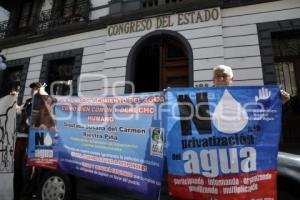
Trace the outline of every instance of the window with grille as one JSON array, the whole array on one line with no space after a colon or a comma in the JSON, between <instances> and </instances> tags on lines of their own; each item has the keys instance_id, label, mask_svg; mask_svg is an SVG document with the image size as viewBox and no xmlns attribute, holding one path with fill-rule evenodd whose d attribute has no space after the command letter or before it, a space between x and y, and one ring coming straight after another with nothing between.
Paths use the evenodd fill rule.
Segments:
<instances>
[{"instance_id":1,"label":"window with grille","mask_svg":"<svg viewBox=\"0 0 300 200\"><path fill-rule=\"evenodd\" d=\"M89 7L89 0L55 0L51 9L42 9L40 14L38 26L38 30L44 30L50 28L56 27L61 25L70 24L87 20Z\"/></svg>"},{"instance_id":2,"label":"window with grille","mask_svg":"<svg viewBox=\"0 0 300 200\"><path fill-rule=\"evenodd\" d=\"M87 1L85 0L59 0L61 1L56 1L56 9L59 9L60 11L60 13L59 13L61 17L66 18L77 16L83 16L85 12L86 4L87 6Z\"/></svg>"},{"instance_id":3,"label":"window with grille","mask_svg":"<svg viewBox=\"0 0 300 200\"><path fill-rule=\"evenodd\" d=\"M80 74L81 70L83 51L82 47L78 49L75 49L47 54L44 55L39 79L40 82L44 82L49 86L45 88L48 93L52 95L70 95L77 96L77 80Z\"/></svg>"},{"instance_id":4,"label":"window with grille","mask_svg":"<svg viewBox=\"0 0 300 200\"><path fill-rule=\"evenodd\" d=\"M72 79L73 77L72 70L74 63L74 58L65 58L67 59L51 60L49 64L47 83L48 83L47 92L52 95L62 95L60 96L68 95L72 94L71 87L72 89Z\"/></svg>"},{"instance_id":5,"label":"window with grille","mask_svg":"<svg viewBox=\"0 0 300 200\"><path fill-rule=\"evenodd\" d=\"M19 19L18 22L19 20L18 27L21 28L28 27L30 24L31 17L33 13L32 12L34 1L32 0L27 0L23 3Z\"/></svg>"},{"instance_id":6,"label":"window with grille","mask_svg":"<svg viewBox=\"0 0 300 200\"><path fill-rule=\"evenodd\" d=\"M7 95L12 91L18 91L20 86L21 80L22 70L23 66L15 66L13 67L8 67L4 72L1 89L1 96L3 96Z\"/></svg>"},{"instance_id":7,"label":"window with grille","mask_svg":"<svg viewBox=\"0 0 300 200\"><path fill-rule=\"evenodd\" d=\"M293 96L299 94L300 84L300 38L296 33L288 35L284 34L278 35L274 35L272 39L273 51L277 81L277 83L281 85L282 89L286 90L288 92Z\"/></svg>"}]
</instances>

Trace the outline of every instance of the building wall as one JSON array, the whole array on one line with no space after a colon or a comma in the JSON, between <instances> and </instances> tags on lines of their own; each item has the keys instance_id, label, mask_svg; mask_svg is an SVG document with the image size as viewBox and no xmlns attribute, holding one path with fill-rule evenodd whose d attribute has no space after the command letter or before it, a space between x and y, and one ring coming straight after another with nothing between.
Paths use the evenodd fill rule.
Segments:
<instances>
[{"instance_id":1,"label":"building wall","mask_svg":"<svg viewBox=\"0 0 300 200\"><path fill-rule=\"evenodd\" d=\"M165 28L171 30L176 31L184 36L188 41L193 49L194 65L194 85L205 84L211 85L212 68L219 64L225 64L231 66L234 70L235 78L234 85L263 85L263 79L262 67L258 40L257 23L286 20L300 18L300 0L284 0L267 3L224 9L221 10L221 19L217 21L206 23L176 26ZM84 48L82 62L81 74L93 73L93 77L84 77L80 83L80 91L84 95L96 95L103 94L104 89L108 89L108 94L112 94L112 87L115 82L118 86L116 92L119 94L124 92L124 85L126 70L127 57L133 45L143 36L153 30L115 36L108 36L107 29L93 31L49 40L6 49L3 52L9 60L30 57L30 61L23 101L29 96L30 92L28 86L31 82L39 80L41 66L44 54L72 49ZM94 7L99 7L101 11L99 15L104 15L107 9L106 4L109 1L92 1ZM101 74L107 75L108 79L106 83L103 78Z\"/></svg>"},{"instance_id":2,"label":"building wall","mask_svg":"<svg viewBox=\"0 0 300 200\"><path fill-rule=\"evenodd\" d=\"M247 6L240 9L236 8L228 9L222 11L223 26L224 50L225 63L231 66L235 69L236 79L235 83L239 85L263 84L263 75L262 73L260 53L258 41L257 28L256 24L264 22L277 21L300 18L300 0L285 0L283 1L278 1L269 3Z\"/></svg>"},{"instance_id":3,"label":"building wall","mask_svg":"<svg viewBox=\"0 0 300 200\"><path fill-rule=\"evenodd\" d=\"M74 49L80 48L84 48L82 63L81 73L83 74L87 72L98 73L102 72L105 39L106 31L104 30L98 30L100 31L95 31L64 37L59 38L31 44L21 46L7 49L3 50L4 56L5 54L8 60L13 60L21 58L30 58L30 64L29 66L23 100L26 100L30 95L30 90L29 85L31 82L38 81L40 76L40 72L42 64L43 59L43 55L46 54ZM83 80L82 86L83 84L85 90L99 89L99 84L96 84L97 87L89 87L87 83ZM91 82L90 85L93 83L95 84L95 82Z\"/></svg>"},{"instance_id":4,"label":"building wall","mask_svg":"<svg viewBox=\"0 0 300 200\"><path fill-rule=\"evenodd\" d=\"M212 67L223 62L223 58L226 64L233 68L235 77L234 78L234 85L263 85L263 78L262 69L256 24L264 22L287 20L288 19L300 18L300 1L296 0L287 0L285 1L280 1L268 3L225 9L222 10L222 36L224 52L224 57L207 59L200 59L194 66L195 70L197 70L197 65L202 67L195 72L195 79L196 83L210 83L205 79L212 76Z\"/></svg>"}]
</instances>

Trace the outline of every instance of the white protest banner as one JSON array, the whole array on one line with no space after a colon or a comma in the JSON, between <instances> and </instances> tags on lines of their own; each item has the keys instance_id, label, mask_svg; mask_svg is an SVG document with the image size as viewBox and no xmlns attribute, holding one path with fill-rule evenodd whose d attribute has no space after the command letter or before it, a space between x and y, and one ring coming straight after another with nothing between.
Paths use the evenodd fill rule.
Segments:
<instances>
[{"instance_id":1,"label":"white protest banner","mask_svg":"<svg viewBox=\"0 0 300 200\"><path fill-rule=\"evenodd\" d=\"M14 142L16 123L16 104L17 95L9 95L0 99L0 200L8 200L13 199L13 162Z\"/></svg>"}]
</instances>

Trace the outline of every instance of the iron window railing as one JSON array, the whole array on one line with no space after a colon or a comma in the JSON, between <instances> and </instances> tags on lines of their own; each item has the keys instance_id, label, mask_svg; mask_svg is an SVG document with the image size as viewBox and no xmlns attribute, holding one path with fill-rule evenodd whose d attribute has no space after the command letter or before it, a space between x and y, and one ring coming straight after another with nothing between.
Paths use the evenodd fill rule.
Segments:
<instances>
[{"instance_id":1,"label":"iron window railing","mask_svg":"<svg viewBox=\"0 0 300 200\"><path fill-rule=\"evenodd\" d=\"M8 30L8 21L3 21L1 22L0 23L0 39L1 39L5 38Z\"/></svg>"},{"instance_id":2,"label":"iron window railing","mask_svg":"<svg viewBox=\"0 0 300 200\"><path fill-rule=\"evenodd\" d=\"M41 11L39 20L38 25L38 31L45 30L51 28L52 28L63 25L76 23L79 22L88 20L87 17L87 12L89 8L89 4L88 1L78 1L70 4L65 5L64 7L58 10L53 9Z\"/></svg>"},{"instance_id":3,"label":"iron window railing","mask_svg":"<svg viewBox=\"0 0 300 200\"><path fill-rule=\"evenodd\" d=\"M162 5L166 5L164 6L169 5L183 2L186 0L143 0L141 1L142 5L142 9L143 7L144 9L157 7Z\"/></svg>"},{"instance_id":4,"label":"iron window railing","mask_svg":"<svg viewBox=\"0 0 300 200\"><path fill-rule=\"evenodd\" d=\"M39 16L37 19L29 20L29 15L33 15L35 13L28 13L26 8L26 15L21 13L16 24L14 20L8 21L10 20L0 22L0 39L3 39L12 36L20 35L25 34L36 34L36 32L43 31L60 26L71 24L74 24L79 22L88 21L89 14L90 10L90 0L72 0L74 1L67 1L70 2L62 6L57 6L47 10L43 10L39 11Z\"/></svg>"}]
</instances>

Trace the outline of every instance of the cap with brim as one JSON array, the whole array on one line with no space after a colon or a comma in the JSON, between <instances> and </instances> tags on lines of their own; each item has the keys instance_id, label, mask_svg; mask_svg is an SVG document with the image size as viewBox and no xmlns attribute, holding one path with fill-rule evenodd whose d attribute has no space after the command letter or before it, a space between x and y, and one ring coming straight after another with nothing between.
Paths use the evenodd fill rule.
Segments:
<instances>
[{"instance_id":1,"label":"cap with brim","mask_svg":"<svg viewBox=\"0 0 300 200\"><path fill-rule=\"evenodd\" d=\"M30 84L29 87L32 88L39 88L43 85L42 84L38 82L34 82Z\"/></svg>"}]
</instances>

